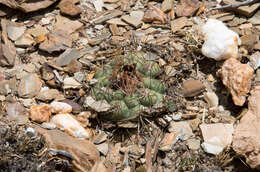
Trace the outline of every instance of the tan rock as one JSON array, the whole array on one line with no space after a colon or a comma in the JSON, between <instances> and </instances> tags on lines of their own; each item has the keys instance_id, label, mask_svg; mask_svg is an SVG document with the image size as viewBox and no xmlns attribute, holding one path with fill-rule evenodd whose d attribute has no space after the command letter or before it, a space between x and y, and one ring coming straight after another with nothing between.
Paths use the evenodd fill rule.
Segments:
<instances>
[{"instance_id":1,"label":"tan rock","mask_svg":"<svg viewBox=\"0 0 260 172\"><path fill-rule=\"evenodd\" d=\"M229 58L231 59L226 60L223 65L219 73L222 78L222 81L224 85L228 88L232 96L233 101L236 105L241 106L245 103L247 94L250 90L251 86L251 81L253 76L254 70L247 64L243 64L241 63L237 60L233 58Z\"/></svg>"},{"instance_id":2,"label":"tan rock","mask_svg":"<svg viewBox=\"0 0 260 172\"><path fill-rule=\"evenodd\" d=\"M143 17L143 21L146 22L154 22L156 21L161 23L165 23L167 21L167 17L165 13L156 7L152 5L149 5L148 7L148 11L147 9Z\"/></svg>"},{"instance_id":3,"label":"tan rock","mask_svg":"<svg viewBox=\"0 0 260 172\"><path fill-rule=\"evenodd\" d=\"M42 91L37 95L36 99L43 101L49 101L54 99L60 95L58 94L60 94L58 90L54 89L50 89Z\"/></svg>"},{"instance_id":4,"label":"tan rock","mask_svg":"<svg viewBox=\"0 0 260 172\"><path fill-rule=\"evenodd\" d=\"M55 101L50 104L50 105L52 113L58 114L61 113L68 113L72 112L72 106L69 105L69 104L62 102L57 102Z\"/></svg>"},{"instance_id":5,"label":"tan rock","mask_svg":"<svg viewBox=\"0 0 260 172\"><path fill-rule=\"evenodd\" d=\"M233 142L232 146L233 148L237 153L246 157L246 161L250 166L251 168L255 168L260 169L260 137L259 133L260 129L259 120L260 122L260 87L259 83L258 83L251 92L251 96L249 97L248 112L241 118L240 122L236 128L233 137Z\"/></svg>"},{"instance_id":6,"label":"tan rock","mask_svg":"<svg viewBox=\"0 0 260 172\"><path fill-rule=\"evenodd\" d=\"M48 122L49 120L50 115L51 117L51 109L49 105L33 105L32 107L31 105L29 116L33 121L40 123L44 122Z\"/></svg>"},{"instance_id":7,"label":"tan rock","mask_svg":"<svg viewBox=\"0 0 260 172\"><path fill-rule=\"evenodd\" d=\"M187 19L189 18L185 17L181 17L181 18L176 19L172 21L171 21L170 25L171 23L171 29L174 34L176 32L179 31L186 26L191 26L192 24L192 22Z\"/></svg>"},{"instance_id":8,"label":"tan rock","mask_svg":"<svg viewBox=\"0 0 260 172\"><path fill-rule=\"evenodd\" d=\"M39 127L37 127L36 130L39 133L43 135L47 143L49 149L54 150L62 150L67 152L72 155L72 163L75 170L76 171L89 171L93 168L96 169L96 167L94 168L95 164L96 164L100 161L99 153L95 146L90 142L86 140L78 139L74 138L70 136L65 133L58 130L46 130Z\"/></svg>"},{"instance_id":9,"label":"tan rock","mask_svg":"<svg viewBox=\"0 0 260 172\"><path fill-rule=\"evenodd\" d=\"M55 124L56 124L57 127L61 129L64 129L64 131L73 136L77 138L81 138L86 139L90 138L91 136L92 135L90 130L87 130L81 126L81 124L70 114L58 114L54 116L53 116L51 120L49 121L51 122Z\"/></svg>"},{"instance_id":10,"label":"tan rock","mask_svg":"<svg viewBox=\"0 0 260 172\"><path fill-rule=\"evenodd\" d=\"M62 14L68 15L74 17L80 14L81 12L81 10L79 6L75 5L72 1L68 0L62 0L59 5L60 10Z\"/></svg>"},{"instance_id":11,"label":"tan rock","mask_svg":"<svg viewBox=\"0 0 260 172\"><path fill-rule=\"evenodd\" d=\"M178 133L174 132L170 132L172 133L166 133L162 141L161 140L161 144L159 148L161 151L170 151L175 143L177 142L178 138Z\"/></svg>"},{"instance_id":12,"label":"tan rock","mask_svg":"<svg viewBox=\"0 0 260 172\"><path fill-rule=\"evenodd\" d=\"M181 0L181 2L180 0L181 4L177 5L176 10L176 15L180 17L187 16L192 16L195 12L196 11L197 11L200 6L200 4L198 0Z\"/></svg>"},{"instance_id":13,"label":"tan rock","mask_svg":"<svg viewBox=\"0 0 260 172\"><path fill-rule=\"evenodd\" d=\"M21 97L27 98L31 98L37 95L39 92L42 85L41 81L37 74L27 74L22 78L20 83L18 87L18 95Z\"/></svg>"}]
</instances>

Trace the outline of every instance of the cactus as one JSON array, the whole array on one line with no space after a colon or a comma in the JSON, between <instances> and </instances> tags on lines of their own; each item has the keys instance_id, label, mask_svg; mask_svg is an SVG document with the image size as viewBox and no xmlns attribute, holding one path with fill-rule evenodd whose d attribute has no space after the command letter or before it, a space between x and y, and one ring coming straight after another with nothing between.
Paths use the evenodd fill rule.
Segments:
<instances>
[{"instance_id":1,"label":"cactus","mask_svg":"<svg viewBox=\"0 0 260 172\"><path fill-rule=\"evenodd\" d=\"M91 96L97 100L106 100L113 108L102 118L112 121L122 121L134 119L139 115L143 113L145 108L155 108L157 105L165 103L164 96L165 98L166 87L161 80L157 79L159 75L162 71L160 67L156 62L152 61L148 61L144 58L146 54L142 52L137 52L133 53L129 53L123 56L117 56L112 58L110 62L103 67L97 70L94 77L98 80L97 84L91 89Z\"/></svg>"}]
</instances>

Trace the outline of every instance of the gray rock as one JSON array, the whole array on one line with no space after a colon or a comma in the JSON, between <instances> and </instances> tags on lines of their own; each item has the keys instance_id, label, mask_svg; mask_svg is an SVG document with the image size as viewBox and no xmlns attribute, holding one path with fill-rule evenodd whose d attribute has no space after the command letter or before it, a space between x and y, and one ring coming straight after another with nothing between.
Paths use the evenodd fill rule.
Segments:
<instances>
[{"instance_id":1,"label":"gray rock","mask_svg":"<svg viewBox=\"0 0 260 172\"><path fill-rule=\"evenodd\" d=\"M28 74L22 78L18 87L18 94L20 97L27 98L31 98L37 95L40 91L40 89L42 85L41 81L37 74Z\"/></svg>"},{"instance_id":2,"label":"gray rock","mask_svg":"<svg viewBox=\"0 0 260 172\"><path fill-rule=\"evenodd\" d=\"M26 29L26 27L24 26L7 26L7 32L8 36L12 41L16 41L17 39L23 35Z\"/></svg>"},{"instance_id":3,"label":"gray rock","mask_svg":"<svg viewBox=\"0 0 260 172\"><path fill-rule=\"evenodd\" d=\"M69 48L64 51L66 52L64 52L55 60L55 64L61 67L68 65L71 61L71 60L76 59L78 59L81 55L81 54L78 50Z\"/></svg>"}]
</instances>

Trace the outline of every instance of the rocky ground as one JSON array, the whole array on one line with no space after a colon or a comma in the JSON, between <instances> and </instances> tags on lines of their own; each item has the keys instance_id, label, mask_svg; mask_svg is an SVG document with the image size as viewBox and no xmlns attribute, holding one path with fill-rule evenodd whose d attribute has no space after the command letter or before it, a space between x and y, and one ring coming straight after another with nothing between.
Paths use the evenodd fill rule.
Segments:
<instances>
[{"instance_id":1,"label":"rocky ground","mask_svg":"<svg viewBox=\"0 0 260 172\"><path fill-rule=\"evenodd\" d=\"M146 0L74 0L14 1L0 0L1 31L0 58L0 171L121 171L125 172L136 171L140 172L201 171L256 171L260 169L259 152L260 84L260 52L260 18L259 3L223 11L211 9L221 5L234 4L236 0L225 0L219 4L215 1L175 0L152 1Z\"/></svg>"}]
</instances>

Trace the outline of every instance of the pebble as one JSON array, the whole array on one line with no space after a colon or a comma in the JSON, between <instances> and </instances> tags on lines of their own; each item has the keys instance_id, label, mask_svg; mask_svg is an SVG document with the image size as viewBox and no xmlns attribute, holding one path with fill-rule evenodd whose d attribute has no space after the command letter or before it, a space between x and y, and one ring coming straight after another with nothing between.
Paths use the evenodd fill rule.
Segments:
<instances>
[{"instance_id":1,"label":"pebble","mask_svg":"<svg viewBox=\"0 0 260 172\"><path fill-rule=\"evenodd\" d=\"M213 92L207 92L204 94L204 98L210 107L217 107L219 102L218 96Z\"/></svg>"}]
</instances>

